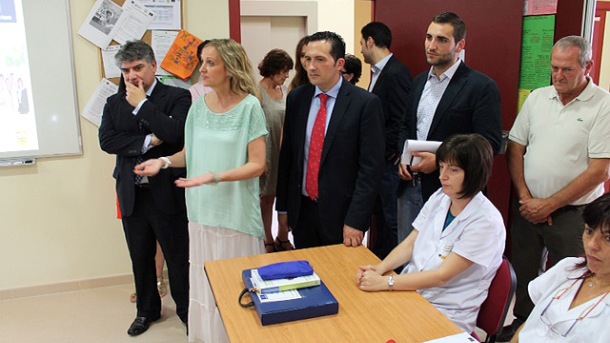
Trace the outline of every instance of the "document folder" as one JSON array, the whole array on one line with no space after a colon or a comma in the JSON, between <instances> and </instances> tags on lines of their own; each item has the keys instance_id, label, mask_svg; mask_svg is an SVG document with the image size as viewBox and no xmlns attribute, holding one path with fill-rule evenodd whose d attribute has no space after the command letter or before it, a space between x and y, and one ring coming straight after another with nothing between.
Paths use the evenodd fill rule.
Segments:
<instances>
[{"instance_id":1,"label":"document folder","mask_svg":"<svg viewBox=\"0 0 610 343\"><path fill-rule=\"evenodd\" d=\"M326 286L322 280L320 285L312 287L299 289L298 291L301 296L299 299L262 303L256 294L249 294L263 326L269 325L336 314L338 313L339 307L337 300ZM253 288L251 280L251 270L243 270L242 276L245 286L249 289Z\"/></svg>"}]
</instances>

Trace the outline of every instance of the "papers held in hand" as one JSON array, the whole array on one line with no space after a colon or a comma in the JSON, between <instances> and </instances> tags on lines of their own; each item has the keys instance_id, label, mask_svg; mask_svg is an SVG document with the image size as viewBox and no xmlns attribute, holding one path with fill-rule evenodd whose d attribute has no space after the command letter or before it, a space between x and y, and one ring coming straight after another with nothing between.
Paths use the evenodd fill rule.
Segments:
<instances>
[{"instance_id":1,"label":"papers held in hand","mask_svg":"<svg viewBox=\"0 0 610 343\"><path fill-rule=\"evenodd\" d=\"M407 140L406 140L404 144L403 151L401 158L401 164L407 165L411 165L415 166L421 162L421 158L415 157L411 154L414 152L428 152L435 153L438 148L442 142L434 141Z\"/></svg>"}]
</instances>

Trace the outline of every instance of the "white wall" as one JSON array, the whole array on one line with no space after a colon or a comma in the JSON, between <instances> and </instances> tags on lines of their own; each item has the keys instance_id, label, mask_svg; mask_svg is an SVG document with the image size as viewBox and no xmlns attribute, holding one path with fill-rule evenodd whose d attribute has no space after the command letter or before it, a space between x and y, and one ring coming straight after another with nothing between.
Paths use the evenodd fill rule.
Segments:
<instances>
[{"instance_id":1,"label":"white wall","mask_svg":"<svg viewBox=\"0 0 610 343\"><path fill-rule=\"evenodd\" d=\"M81 120L84 155L75 157L40 159L35 166L0 169L0 282L0 291L19 288L120 275L129 275L131 271L129 258L120 222L116 218L114 184L111 174L114 166L114 157L100 151L97 135L97 128L86 120ZM70 0L75 64L79 106L81 111L101 78L99 49L76 33L91 7L95 1ZM201 1L197 0L186 0L184 5L185 28L199 37L229 37L229 21L228 0ZM7 294L0 292L0 300ZM67 66L48 66L54 68Z\"/></svg>"},{"instance_id":2,"label":"white wall","mask_svg":"<svg viewBox=\"0 0 610 343\"><path fill-rule=\"evenodd\" d=\"M100 150L97 135L97 128L86 120L80 120L83 142L83 156L72 157L40 159L35 166L0 169L0 284L0 300L7 296L8 291L14 289L131 274L130 262L120 222L116 219L114 181L111 176L115 158ZM69 0L72 22L76 77L79 106L81 111L101 78L101 67L99 49L81 37L76 33L91 7L95 1ZM198 36L204 38L229 37L229 19L228 0L201 1L197 0L184 0L185 29ZM345 39L348 51L354 51L354 0L319 0L318 5L318 29L338 32Z\"/></svg>"},{"instance_id":3,"label":"white wall","mask_svg":"<svg viewBox=\"0 0 610 343\"><path fill-rule=\"evenodd\" d=\"M353 53L355 48L354 31L354 15L355 9L354 0L280 0L288 2L290 1L297 2L317 2L318 14L318 27L317 31L332 31L342 36L346 43L346 51ZM260 1L279 1L277 0L241 0L241 2ZM356 38L359 40L360 36Z\"/></svg>"}]
</instances>

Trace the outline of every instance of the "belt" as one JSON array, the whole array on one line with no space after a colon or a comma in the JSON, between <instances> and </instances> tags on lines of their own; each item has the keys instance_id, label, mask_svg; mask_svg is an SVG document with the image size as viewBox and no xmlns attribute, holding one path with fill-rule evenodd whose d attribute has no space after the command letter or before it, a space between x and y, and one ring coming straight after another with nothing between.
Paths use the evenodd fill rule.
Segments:
<instances>
[{"instance_id":1,"label":"belt","mask_svg":"<svg viewBox=\"0 0 610 343\"><path fill-rule=\"evenodd\" d=\"M136 187L143 190L148 190L150 188L150 184L148 183L143 183L139 184L135 184Z\"/></svg>"},{"instance_id":2,"label":"belt","mask_svg":"<svg viewBox=\"0 0 610 343\"><path fill-rule=\"evenodd\" d=\"M421 184L422 176L422 174L418 173L413 173L412 176L412 180L411 178L410 182L412 185L412 187L416 187L419 184Z\"/></svg>"},{"instance_id":3,"label":"belt","mask_svg":"<svg viewBox=\"0 0 610 343\"><path fill-rule=\"evenodd\" d=\"M554 211L553 214L555 214L570 211L576 211L581 209L585 207L587 205L567 205L565 206L560 208Z\"/></svg>"},{"instance_id":4,"label":"belt","mask_svg":"<svg viewBox=\"0 0 610 343\"><path fill-rule=\"evenodd\" d=\"M304 202L308 202L311 203L316 204L318 203L318 199L312 200L309 196L301 195L302 200L300 201Z\"/></svg>"}]
</instances>

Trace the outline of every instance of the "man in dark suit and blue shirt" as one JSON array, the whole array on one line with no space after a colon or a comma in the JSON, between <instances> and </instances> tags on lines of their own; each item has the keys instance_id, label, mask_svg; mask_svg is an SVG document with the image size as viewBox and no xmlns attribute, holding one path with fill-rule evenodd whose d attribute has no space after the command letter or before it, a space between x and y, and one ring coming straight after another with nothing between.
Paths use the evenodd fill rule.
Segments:
<instances>
[{"instance_id":1,"label":"man in dark suit and blue shirt","mask_svg":"<svg viewBox=\"0 0 610 343\"><path fill-rule=\"evenodd\" d=\"M191 102L191 94L186 90L164 85L155 79L157 66L152 48L142 41L134 41L124 44L115 57L125 81L125 89L109 97L105 106L99 131L100 147L108 153L116 155L116 165L113 173L122 214L122 222L131 258L137 296L137 316L127 331L129 335L136 336L146 331L152 323L161 317L161 301L157 290L155 264L156 240L160 244L167 263L171 293L176 305L176 311L181 320L186 324L188 313L189 288L188 277L188 233L184 190L175 186L174 181L180 177L186 177L185 169L166 169L153 177L143 178L134 174L135 165L147 159L171 155L181 150L184 143L184 124Z\"/></svg>"},{"instance_id":2,"label":"man in dark suit and blue shirt","mask_svg":"<svg viewBox=\"0 0 610 343\"><path fill-rule=\"evenodd\" d=\"M296 248L303 248L343 243L347 246L361 245L364 234L368 227L370 215L377 193L383 170L384 158L384 135L382 107L378 97L343 80L341 73L344 64L345 44L340 36L331 32L318 32L309 37L305 57L305 66L311 83L294 89L288 96L286 104L286 119L280 156L276 207L279 224L292 228Z\"/></svg>"},{"instance_id":3,"label":"man in dark suit and blue shirt","mask_svg":"<svg viewBox=\"0 0 610 343\"><path fill-rule=\"evenodd\" d=\"M404 120L407 100L412 80L412 76L408 68L391 53L392 34L390 28L380 22L372 22L361 28L361 51L365 62L371 65L372 75L369 91L378 96L382 102L385 125L385 140L386 144L385 157L385 167L381 185L374 209L371 224L370 238L372 243L371 250L381 259L385 258L397 244L397 194L399 182L397 167L402 148L398 146L400 128Z\"/></svg>"},{"instance_id":4,"label":"man in dark suit and blue shirt","mask_svg":"<svg viewBox=\"0 0 610 343\"><path fill-rule=\"evenodd\" d=\"M401 145L407 139L437 141L442 141L455 134L477 133L488 139L496 155L501 148L502 139L500 94L495 81L483 74L469 68L459 58L459 54L465 47L466 26L460 17L453 13L447 12L435 16L427 31L425 42L425 52L427 61L431 66L430 71L419 75L414 79L409 96L405 121L401 135ZM412 223L426 200L441 186L434 153L417 152L413 155L422 158L421 163L408 167L400 163L399 175L403 180L399 188L398 214L398 236L399 242L405 239L413 229Z\"/></svg>"}]
</instances>

